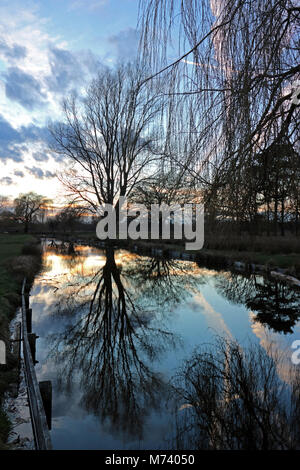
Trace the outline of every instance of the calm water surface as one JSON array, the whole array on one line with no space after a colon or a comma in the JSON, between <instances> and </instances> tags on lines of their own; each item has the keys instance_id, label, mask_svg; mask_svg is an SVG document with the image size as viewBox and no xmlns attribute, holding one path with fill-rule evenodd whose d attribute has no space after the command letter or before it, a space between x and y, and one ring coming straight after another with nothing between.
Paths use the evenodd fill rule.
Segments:
<instances>
[{"instance_id":1,"label":"calm water surface","mask_svg":"<svg viewBox=\"0 0 300 470\"><path fill-rule=\"evenodd\" d=\"M52 438L55 449L165 449L174 447L175 415L182 404L175 403L169 381L197 346L210 341L218 334L237 339L241 343L256 342L266 349L272 342L290 358L292 341L300 338L300 292L293 291L288 285L253 274L247 277L236 273L220 272L199 267L195 262L140 256L127 251L77 246L73 255L62 254L49 247L45 247L43 272L36 278L31 294L31 305L33 309L33 331L38 335L36 368L38 380L51 380L53 387L53 407Z\"/></svg>"}]
</instances>

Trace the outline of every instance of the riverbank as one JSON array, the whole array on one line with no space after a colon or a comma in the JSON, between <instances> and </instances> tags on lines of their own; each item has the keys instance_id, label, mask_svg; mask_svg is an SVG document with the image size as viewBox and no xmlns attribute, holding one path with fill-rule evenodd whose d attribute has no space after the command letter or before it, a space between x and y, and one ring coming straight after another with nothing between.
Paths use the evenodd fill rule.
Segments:
<instances>
[{"instance_id":1,"label":"riverbank","mask_svg":"<svg viewBox=\"0 0 300 470\"><path fill-rule=\"evenodd\" d=\"M246 234L239 236L210 235L206 234L205 243L203 249L196 251L186 251L184 242L180 241L166 241L158 240L154 241L146 240L118 240L115 244L121 247L132 249L136 246L145 251L157 250L161 250L165 252L172 251L187 255L191 254L201 262L207 262L221 266L233 265L237 261L249 266L254 264L264 268L265 271L271 271L275 269L283 270L287 274L300 278L300 237L292 236L281 237L269 236L250 236ZM55 234L56 237L68 240L75 242L79 240L87 244L98 245L100 241L96 237L92 232L79 232L71 234Z\"/></svg>"},{"instance_id":2,"label":"riverbank","mask_svg":"<svg viewBox=\"0 0 300 470\"><path fill-rule=\"evenodd\" d=\"M9 325L21 303L21 290L23 279L25 276L31 284L35 275L39 270L41 266L41 252L37 239L30 235L12 234L0 234L0 339L9 345L10 335ZM18 370L16 366L16 360L11 353L9 348L7 348L7 365L1 366L0 375L0 449L5 448L5 444L10 430L10 424L8 419L2 409L1 404L4 395L17 380Z\"/></svg>"},{"instance_id":3,"label":"riverbank","mask_svg":"<svg viewBox=\"0 0 300 470\"><path fill-rule=\"evenodd\" d=\"M299 281L294 285L300 285L300 254L296 252L294 253L279 253L255 251L249 251L213 249L204 248L198 251L186 251L184 245L167 244L159 243L152 244L147 242L138 241L130 244L130 249L139 250L145 250L154 254L163 254L167 256L175 257L187 260L194 260L200 265L204 267L221 269L228 268L240 271L248 271L252 272L257 271L272 274L277 272L287 277L287 281L291 281L288 277L292 277Z\"/></svg>"}]
</instances>

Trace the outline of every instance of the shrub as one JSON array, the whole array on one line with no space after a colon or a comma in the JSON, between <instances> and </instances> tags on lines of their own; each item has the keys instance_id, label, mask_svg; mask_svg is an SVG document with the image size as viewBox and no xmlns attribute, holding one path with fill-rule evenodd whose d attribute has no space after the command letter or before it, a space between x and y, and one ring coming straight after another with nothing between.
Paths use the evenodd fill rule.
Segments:
<instances>
[{"instance_id":1,"label":"shrub","mask_svg":"<svg viewBox=\"0 0 300 470\"><path fill-rule=\"evenodd\" d=\"M41 252L41 247L39 244L30 242L32 243L26 243L22 248L22 254L25 255L40 256Z\"/></svg>"}]
</instances>

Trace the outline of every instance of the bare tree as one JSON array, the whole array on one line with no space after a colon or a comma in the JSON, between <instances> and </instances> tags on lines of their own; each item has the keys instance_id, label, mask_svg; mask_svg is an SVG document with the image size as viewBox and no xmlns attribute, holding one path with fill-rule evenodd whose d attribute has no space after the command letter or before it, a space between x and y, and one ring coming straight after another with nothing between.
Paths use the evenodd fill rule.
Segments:
<instances>
[{"instance_id":1,"label":"bare tree","mask_svg":"<svg viewBox=\"0 0 300 470\"><path fill-rule=\"evenodd\" d=\"M136 185L147 179L151 171L155 171L154 164L159 157L157 149L158 143L155 139L154 124L160 110L160 98L141 85L145 75L143 69L132 65L120 66L115 70L106 69L100 72L98 76L90 85L85 95L81 98L73 96L65 100L63 107L65 123L52 126L51 130L54 142L54 150L68 158L71 165L71 170L63 175L62 180L70 193L75 199L86 202L95 210L106 203L118 205L120 196L128 196Z\"/></svg>"},{"instance_id":2,"label":"bare tree","mask_svg":"<svg viewBox=\"0 0 300 470\"><path fill-rule=\"evenodd\" d=\"M160 205L164 203L170 206L177 204L182 204L192 202L196 197L190 180L184 177L184 172L180 171L177 172L173 171L160 171L155 177L149 178L148 181L136 186L132 192L130 200L135 203L143 203L150 211L151 207L151 204L156 204Z\"/></svg>"},{"instance_id":3,"label":"bare tree","mask_svg":"<svg viewBox=\"0 0 300 470\"><path fill-rule=\"evenodd\" d=\"M46 205L51 201L43 196L37 194L33 192L30 192L25 194L21 194L14 200L14 204L15 208L14 218L23 224L24 224L24 233L28 233L30 224L35 220L44 209Z\"/></svg>"}]
</instances>

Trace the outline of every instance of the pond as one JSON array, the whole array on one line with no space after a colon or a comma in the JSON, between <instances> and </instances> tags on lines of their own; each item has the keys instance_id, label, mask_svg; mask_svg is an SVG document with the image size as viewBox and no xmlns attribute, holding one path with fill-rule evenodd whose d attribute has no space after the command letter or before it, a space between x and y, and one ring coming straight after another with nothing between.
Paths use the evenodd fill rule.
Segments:
<instances>
[{"instance_id":1,"label":"pond","mask_svg":"<svg viewBox=\"0 0 300 470\"><path fill-rule=\"evenodd\" d=\"M261 345L266 351L272 342L290 358L292 341L300 338L300 292L279 281L264 278L257 274L244 275L237 273L203 268L190 261L144 256L121 249L76 246L73 254L62 253L46 243L43 254L44 264L43 270L35 280L31 293L31 306L33 310L33 330L38 336L36 369L38 380L51 380L53 387L52 439L54 449L165 449L174 447L175 431L175 415L182 404L176 402L170 381L199 345L210 342L217 335L233 338L243 345L250 341Z\"/></svg>"}]
</instances>

